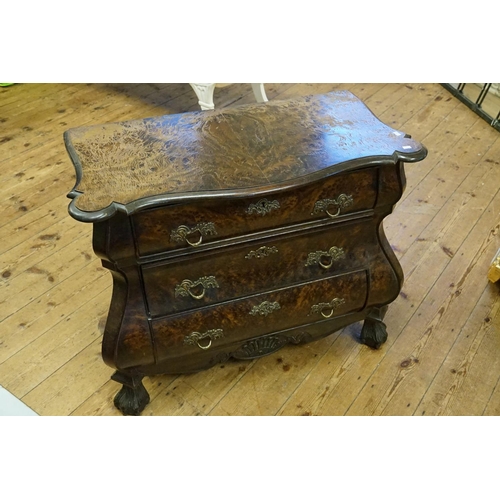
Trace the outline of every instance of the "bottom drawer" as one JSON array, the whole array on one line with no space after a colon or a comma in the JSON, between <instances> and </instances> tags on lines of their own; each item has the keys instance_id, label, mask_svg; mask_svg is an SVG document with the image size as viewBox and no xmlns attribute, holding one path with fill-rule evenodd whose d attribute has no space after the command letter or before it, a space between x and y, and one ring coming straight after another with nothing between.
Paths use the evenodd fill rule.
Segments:
<instances>
[{"instance_id":1,"label":"bottom drawer","mask_svg":"<svg viewBox=\"0 0 500 500\"><path fill-rule=\"evenodd\" d=\"M269 292L248 297L223 304L151 321L155 347L158 361L173 357L210 350L242 340L270 333L361 310L366 304L368 289L368 270L362 270L301 285L283 288Z\"/></svg>"}]
</instances>

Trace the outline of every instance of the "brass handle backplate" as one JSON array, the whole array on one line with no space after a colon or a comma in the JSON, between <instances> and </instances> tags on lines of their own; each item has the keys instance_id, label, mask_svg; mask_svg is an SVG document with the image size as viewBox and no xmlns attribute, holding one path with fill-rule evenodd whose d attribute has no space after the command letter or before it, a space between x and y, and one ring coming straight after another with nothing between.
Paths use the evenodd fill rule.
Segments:
<instances>
[{"instance_id":1,"label":"brass handle backplate","mask_svg":"<svg viewBox=\"0 0 500 500\"><path fill-rule=\"evenodd\" d=\"M248 313L251 315L255 316L257 315L266 316L271 313L282 308L278 302L273 302L265 301L258 305L259 306L254 306L250 312Z\"/></svg>"},{"instance_id":2,"label":"brass handle backplate","mask_svg":"<svg viewBox=\"0 0 500 500\"><path fill-rule=\"evenodd\" d=\"M331 268L334 262L339 260L345 258L345 253L343 249L335 246L333 246L327 251L318 251L309 253L306 261L305 266L311 266L317 264L319 264L322 268L327 269Z\"/></svg>"},{"instance_id":3,"label":"brass handle backplate","mask_svg":"<svg viewBox=\"0 0 500 500\"><path fill-rule=\"evenodd\" d=\"M217 235L214 223L208 222L210 223L199 223L193 227L189 227L184 225L179 226L177 229L171 231L170 239L174 242L187 242L191 246L195 247L201 244L204 236L211 235ZM199 233L198 240L194 241L190 240L188 237L192 235L196 235L196 233Z\"/></svg>"},{"instance_id":4,"label":"brass handle backplate","mask_svg":"<svg viewBox=\"0 0 500 500\"><path fill-rule=\"evenodd\" d=\"M224 337L223 330L221 329L213 329L207 331L203 333L197 332L193 332L188 335L184 337L184 345L194 345L198 346L201 350L206 350L210 348L213 340Z\"/></svg>"},{"instance_id":5,"label":"brass handle backplate","mask_svg":"<svg viewBox=\"0 0 500 500\"><path fill-rule=\"evenodd\" d=\"M319 303L312 306L309 314L313 314L317 313L321 314L325 318L330 318L334 313L337 308L341 305L345 303L345 300L341 298L333 298L331 302L325 303ZM328 314L325 314L325 311L328 311Z\"/></svg>"},{"instance_id":6,"label":"brass handle backplate","mask_svg":"<svg viewBox=\"0 0 500 500\"><path fill-rule=\"evenodd\" d=\"M204 296L207 288L220 288L214 276L204 276L195 281L187 280L183 280L180 284L175 286L175 297L185 297L190 296L195 299L202 299ZM201 292L197 294L195 289L201 287Z\"/></svg>"},{"instance_id":7,"label":"brass handle backplate","mask_svg":"<svg viewBox=\"0 0 500 500\"><path fill-rule=\"evenodd\" d=\"M312 215L320 213L325 212L329 217L334 218L339 216L341 212L341 209L345 209L353 204L353 197L342 193L335 199L323 199L316 202L313 209ZM329 209L330 205L336 208L336 212L332 213Z\"/></svg>"},{"instance_id":8,"label":"brass handle backplate","mask_svg":"<svg viewBox=\"0 0 500 500\"><path fill-rule=\"evenodd\" d=\"M246 213L250 215L252 214L256 214L264 216L272 211L280 208L280 203L276 200L270 201L266 199L262 199L253 204L250 204L246 211Z\"/></svg>"}]
</instances>

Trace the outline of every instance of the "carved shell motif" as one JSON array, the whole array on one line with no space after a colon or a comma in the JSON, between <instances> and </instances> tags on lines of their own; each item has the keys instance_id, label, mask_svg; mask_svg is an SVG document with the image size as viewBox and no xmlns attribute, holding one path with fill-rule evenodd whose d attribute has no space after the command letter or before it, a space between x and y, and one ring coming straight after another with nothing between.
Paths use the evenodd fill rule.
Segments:
<instances>
[{"instance_id":1,"label":"carved shell motif","mask_svg":"<svg viewBox=\"0 0 500 500\"><path fill-rule=\"evenodd\" d=\"M286 343L286 338L279 336L272 336L260 338L246 342L242 347L232 354L233 357L237 359L251 359L267 355L278 350Z\"/></svg>"},{"instance_id":2,"label":"carved shell motif","mask_svg":"<svg viewBox=\"0 0 500 500\"><path fill-rule=\"evenodd\" d=\"M230 355L237 359L251 359L264 356L274 352L278 350L286 344L289 343L295 344L304 343L312 340L313 336L309 333L304 331L293 335L272 335L251 340L246 342L237 350Z\"/></svg>"}]
</instances>

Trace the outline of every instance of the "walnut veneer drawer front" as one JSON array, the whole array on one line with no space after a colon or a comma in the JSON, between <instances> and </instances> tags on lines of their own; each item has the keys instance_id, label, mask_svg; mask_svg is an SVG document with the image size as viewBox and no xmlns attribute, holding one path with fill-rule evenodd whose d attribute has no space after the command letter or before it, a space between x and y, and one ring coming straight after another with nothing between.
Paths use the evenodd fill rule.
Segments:
<instances>
[{"instance_id":1,"label":"walnut veneer drawer front","mask_svg":"<svg viewBox=\"0 0 500 500\"><path fill-rule=\"evenodd\" d=\"M201 351L280 330L342 315L352 311L361 310L366 303L367 295L367 271L361 270L356 272L297 286L285 288L219 305L159 320L152 320L153 337L158 359L162 360L172 356Z\"/></svg>"},{"instance_id":2,"label":"walnut veneer drawer front","mask_svg":"<svg viewBox=\"0 0 500 500\"><path fill-rule=\"evenodd\" d=\"M132 217L139 254L148 255L176 248L194 246L224 238L246 234L261 230L314 220L339 218L343 215L374 208L377 194L377 169L365 169L346 175L339 175L318 183L314 183L304 188L284 192L228 201L211 202L180 205L148 210L138 213Z\"/></svg>"},{"instance_id":3,"label":"walnut veneer drawer front","mask_svg":"<svg viewBox=\"0 0 500 500\"><path fill-rule=\"evenodd\" d=\"M369 265L369 255L373 258L377 249L377 235L371 220L365 220L327 227L286 237L269 239L228 249L221 249L217 252L203 253L195 258L184 257L163 263L144 265L142 271L149 309L152 316L161 316L268 290L281 286L318 279Z\"/></svg>"}]
</instances>

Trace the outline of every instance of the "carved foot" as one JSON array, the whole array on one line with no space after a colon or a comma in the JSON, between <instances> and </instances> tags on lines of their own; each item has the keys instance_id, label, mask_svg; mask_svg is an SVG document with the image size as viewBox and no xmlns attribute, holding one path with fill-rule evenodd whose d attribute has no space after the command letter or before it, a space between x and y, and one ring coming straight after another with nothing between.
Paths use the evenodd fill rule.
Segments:
<instances>
[{"instance_id":1,"label":"carved foot","mask_svg":"<svg viewBox=\"0 0 500 500\"><path fill-rule=\"evenodd\" d=\"M386 326L382 321L387 311L387 306L380 308L374 308L365 319L361 333L360 339L362 343L376 349L380 348L381 345L387 341L387 335Z\"/></svg>"},{"instance_id":2,"label":"carved foot","mask_svg":"<svg viewBox=\"0 0 500 500\"><path fill-rule=\"evenodd\" d=\"M142 382L143 375L135 374L131 375L127 373L120 372L115 372L111 379L124 385L114 398L114 405L125 415L132 415L137 416L141 414L145 407L150 401L150 397Z\"/></svg>"}]
</instances>

